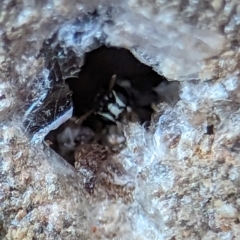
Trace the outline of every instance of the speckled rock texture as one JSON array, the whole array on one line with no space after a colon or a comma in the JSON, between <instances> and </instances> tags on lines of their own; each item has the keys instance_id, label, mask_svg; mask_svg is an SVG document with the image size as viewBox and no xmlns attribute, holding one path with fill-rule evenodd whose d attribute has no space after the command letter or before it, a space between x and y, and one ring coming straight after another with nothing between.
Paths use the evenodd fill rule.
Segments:
<instances>
[{"instance_id":1,"label":"speckled rock texture","mask_svg":"<svg viewBox=\"0 0 240 240\"><path fill-rule=\"evenodd\" d=\"M143 1L139 0L87 1L46 0L42 1L18 0L3 0L0 7L0 190L0 239L8 240L33 239L65 239L74 240L85 239L146 240L153 239L166 240L189 239L193 240L240 239L240 123L239 42L240 8L237 0L193 0L170 0ZM76 69L82 64L84 53L103 44L129 48L139 60L152 66L156 71L169 79L182 81L180 99L175 105L161 103L158 107L160 112L154 117L151 129L147 132L141 125L131 123L124 127L128 146L121 153L104 161L99 170L94 193L90 196L83 188L84 180L76 171L42 143L44 130L39 134L33 136L25 122L31 125L34 121L38 126L45 126L44 119L35 116L42 108L52 91L51 69L55 74L54 81L75 74ZM58 121L58 115L50 112L52 119ZM65 110L72 111L69 105ZM61 74L55 72L60 69Z\"/></svg>"}]
</instances>

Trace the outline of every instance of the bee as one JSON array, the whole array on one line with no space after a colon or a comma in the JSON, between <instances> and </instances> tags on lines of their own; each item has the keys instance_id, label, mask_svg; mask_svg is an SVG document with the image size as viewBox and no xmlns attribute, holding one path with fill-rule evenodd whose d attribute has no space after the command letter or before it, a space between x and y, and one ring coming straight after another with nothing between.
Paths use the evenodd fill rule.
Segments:
<instances>
[{"instance_id":1,"label":"bee","mask_svg":"<svg viewBox=\"0 0 240 240\"><path fill-rule=\"evenodd\" d=\"M158 101L158 94L154 90L150 90L142 91L134 88L130 80L122 79L121 77L117 79L117 75L113 75L110 80L110 82L107 90L103 90L96 96L95 100L96 108L94 113L102 117L104 120L114 124L118 124L124 120L135 122L145 123L151 119L151 116L156 110L155 106Z\"/></svg>"},{"instance_id":2,"label":"bee","mask_svg":"<svg viewBox=\"0 0 240 240\"><path fill-rule=\"evenodd\" d=\"M107 90L104 90L98 94L97 95L95 99L96 105L97 105L95 110L94 113L100 116L104 119L113 123L115 123L119 121L125 112L130 111L128 96L124 91L125 90L120 91L116 91L114 88L117 76L113 75L110 80L110 82Z\"/></svg>"}]
</instances>

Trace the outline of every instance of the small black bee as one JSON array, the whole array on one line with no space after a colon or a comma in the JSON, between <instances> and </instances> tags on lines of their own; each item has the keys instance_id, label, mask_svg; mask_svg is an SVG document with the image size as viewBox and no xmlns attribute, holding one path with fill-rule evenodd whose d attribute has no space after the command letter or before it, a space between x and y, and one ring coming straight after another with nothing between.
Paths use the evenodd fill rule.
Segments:
<instances>
[{"instance_id":1,"label":"small black bee","mask_svg":"<svg viewBox=\"0 0 240 240\"><path fill-rule=\"evenodd\" d=\"M118 80L116 75L112 75L111 79L107 90L103 90L99 93L97 95L95 99L95 114L101 116L101 118L109 123L118 123L123 119L131 121L143 123L148 122L151 118L151 116L154 112L154 103L157 103L159 97L157 93L153 90L140 91L140 90L134 88L129 80L125 80L120 77Z\"/></svg>"},{"instance_id":2,"label":"small black bee","mask_svg":"<svg viewBox=\"0 0 240 240\"><path fill-rule=\"evenodd\" d=\"M120 119L125 112L129 110L129 105L128 107L129 102L127 94L125 93L123 89L119 90L113 89L114 88L117 76L113 75L110 81L108 89L103 91L97 95L95 100L96 104L95 114L99 115L106 120L115 123L120 120Z\"/></svg>"}]
</instances>

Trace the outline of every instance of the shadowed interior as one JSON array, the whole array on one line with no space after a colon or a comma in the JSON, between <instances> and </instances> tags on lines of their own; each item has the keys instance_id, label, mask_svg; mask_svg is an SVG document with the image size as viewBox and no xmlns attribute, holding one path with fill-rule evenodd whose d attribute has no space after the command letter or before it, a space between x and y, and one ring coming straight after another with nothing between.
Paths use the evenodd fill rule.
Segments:
<instances>
[{"instance_id":1,"label":"shadowed interior","mask_svg":"<svg viewBox=\"0 0 240 240\"><path fill-rule=\"evenodd\" d=\"M138 117L140 123L145 123L149 122L154 111L150 103L157 102L159 96L153 89L163 82L168 83L168 82L164 77L159 75L148 66L138 61L130 51L122 48L116 48L103 46L90 52L85 54L84 64L79 70L78 77L71 77L64 80L66 82L72 92L73 112L73 117L80 117L95 107L98 101L96 103L96 96L99 92L104 91L108 88L110 80L113 75L116 75L118 80L116 80L117 84L115 84L113 88L116 93L125 95L131 104L130 106L134 111ZM101 129L101 134L106 135L110 134L109 126L117 124L104 120L98 115L92 114L83 122L82 126L90 128L96 133ZM70 127L72 123L66 123L48 134L45 139L49 140L53 143L51 146L55 151L61 155L70 163L74 166L74 151L68 151L68 154L60 154L61 150L60 144L57 141L57 133L66 132L66 127ZM107 141L102 139L96 143L104 144ZM124 80L131 87L123 87ZM118 134L123 130L117 130ZM106 136L102 136L104 139Z\"/></svg>"}]
</instances>

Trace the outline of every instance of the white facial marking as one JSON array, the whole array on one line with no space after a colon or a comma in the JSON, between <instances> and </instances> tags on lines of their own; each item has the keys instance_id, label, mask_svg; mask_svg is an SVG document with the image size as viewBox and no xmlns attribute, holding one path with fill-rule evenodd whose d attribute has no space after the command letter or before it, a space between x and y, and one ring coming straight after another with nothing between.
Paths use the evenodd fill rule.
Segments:
<instances>
[{"instance_id":1,"label":"white facial marking","mask_svg":"<svg viewBox=\"0 0 240 240\"><path fill-rule=\"evenodd\" d=\"M108 113L97 112L98 114L108 119L113 122L115 122L115 119Z\"/></svg>"},{"instance_id":2,"label":"white facial marking","mask_svg":"<svg viewBox=\"0 0 240 240\"><path fill-rule=\"evenodd\" d=\"M115 91L112 91L114 95L116 103L121 107L126 107L126 106L117 95Z\"/></svg>"},{"instance_id":3,"label":"white facial marking","mask_svg":"<svg viewBox=\"0 0 240 240\"><path fill-rule=\"evenodd\" d=\"M115 105L117 104L108 104L108 108L110 112L114 115L115 115L116 118L118 118L119 114L123 112L123 109L121 109L117 106Z\"/></svg>"}]
</instances>

